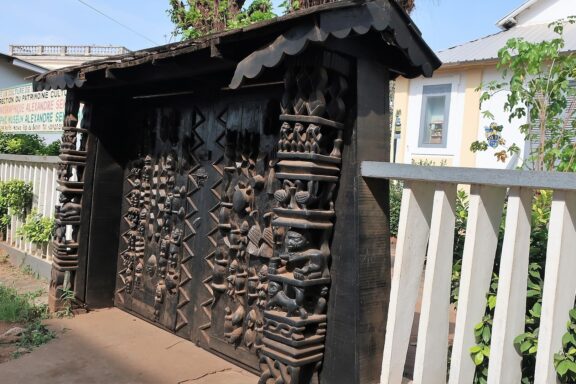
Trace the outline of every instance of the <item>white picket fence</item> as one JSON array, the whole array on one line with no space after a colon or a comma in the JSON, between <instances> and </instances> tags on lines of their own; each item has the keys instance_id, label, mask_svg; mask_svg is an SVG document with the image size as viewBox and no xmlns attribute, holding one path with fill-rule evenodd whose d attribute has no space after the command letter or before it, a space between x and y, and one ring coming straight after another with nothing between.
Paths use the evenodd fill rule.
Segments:
<instances>
[{"instance_id":1,"label":"white picket fence","mask_svg":"<svg viewBox=\"0 0 576 384\"><path fill-rule=\"evenodd\" d=\"M54 207L57 203L58 199L58 192L56 191L57 169L57 164L59 160L57 156L5 155L7 154L0 154L0 181L20 180L32 183L33 189L33 199L32 208L47 217L53 217ZM16 231L23 223L24 219L13 215L7 234L6 243L22 252L50 262L52 257L51 252L50 245L38 246L30 242L26 242L16 235Z\"/></svg>"},{"instance_id":2,"label":"white picket fence","mask_svg":"<svg viewBox=\"0 0 576 384\"><path fill-rule=\"evenodd\" d=\"M505 201L507 196L507 211L499 274L499 279L490 350L488 383L519 383L521 378L521 357L513 347L513 339L524 332L530 240L531 201L535 189L554 190L549 227L543 295L535 374L535 383L544 384L557 382L552 356L561 350L570 310L574 304L576 289L576 174L422 166L369 162L363 162L362 177L404 180L404 185L392 282L382 369L381 383L393 384L402 382L416 304L421 291L421 301L413 379L414 383L445 383L456 384L473 383L475 366L470 356L470 348L475 345L474 326L482 320L497 248L497 239ZM450 363L449 377L447 379L451 274L454 235L456 194L458 185L468 185L470 189L468 218L462 264L459 297Z\"/></svg>"}]
</instances>

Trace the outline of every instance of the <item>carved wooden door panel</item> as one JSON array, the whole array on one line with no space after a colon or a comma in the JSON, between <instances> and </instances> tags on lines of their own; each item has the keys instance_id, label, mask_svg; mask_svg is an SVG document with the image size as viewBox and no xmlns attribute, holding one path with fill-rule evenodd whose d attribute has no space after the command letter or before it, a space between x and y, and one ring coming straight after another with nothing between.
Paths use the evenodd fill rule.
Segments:
<instances>
[{"instance_id":1,"label":"carved wooden door panel","mask_svg":"<svg viewBox=\"0 0 576 384\"><path fill-rule=\"evenodd\" d=\"M263 316L262 312L266 294L259 275L263 275L275 245L271 225L272 205L276 182L270 170L274 163L273 154L278 138L277 112L270 114L268 97L221 98L213 103L191 101L153 109L139 130L138 154L125 168L124 196L115 302L117 306L143 317L208 349L212 349L258 370L258 353L261 347Z\"/></svg>"},{"instance_id":2,"label":"carved wooden door panel","mask_svg":"<svg viewBox=\"0 0 576 384\"><path fill-rule=\"evenodd\" d=\"M200 129L205 135L213 133L208 129L202 129L207 123L210 107L187 104L141 108L141 112L148 115L141 123L133 145L138 146L137 156L125 166L125 174L123 212L120 227L120 239L115 305L156 323L187 338L191 337L192 317L189 307L193 307L194 291L194 252L191 247L191 241L200 218L196 217L196 212L202 212L206 209L194 196L215 171L208 171L205 163L209 163L209 151L206 145L208 137L199 135Z\"/></svg>"},{"instance_id":3,"label":"carved wooden door panel","mask_svg":"<svg viewBox=\"0 0 576 384\"><path fill-rule=\"evenodd\" d=\"M214 214L217 221L214 250L206 259L204 281L209 283L209 298L204 301L206 310L210 315L209 327L202 330L205 334L208 347L248 366L258 370L258 355L262 347L263 311L266 300L264 281L268 261L272 257L275 239L272 229L272 207L276 182L273 175L274 149L278 139L277 114L271 113L269 101L231 102L220 119L225 125L225 151L222 160L222 182L218 192L220 202Z\"/></svg>"}]
</instances>

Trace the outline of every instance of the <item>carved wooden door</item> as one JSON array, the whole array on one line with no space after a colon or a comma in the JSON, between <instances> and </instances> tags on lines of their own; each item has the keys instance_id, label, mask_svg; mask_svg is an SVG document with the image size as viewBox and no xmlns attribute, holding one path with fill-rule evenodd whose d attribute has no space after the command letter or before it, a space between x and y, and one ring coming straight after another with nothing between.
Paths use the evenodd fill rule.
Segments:
<instances>
[{"instance_id":1,"label":"carved wooden door","mask_svg":"<svg viewBox=\"0 0 576 384\"><path fill-rule=\"evenodd\" d=\"M189 338L193 319L189 308L194 298L194 252L191 246L195 232L195 227L199 225L205 207L197 201L198 190L216 173L208 166L210 162L208 144L212 131L206 128L210 108L192 103L184 105L156 106L145 105L138 110L147 117L139 120L139 132L135 133L134 145L138 146L135 158L125 166L123 213L120 228L120 240L115 305L156 323L165 328Z\"/></svg>"},{"instance_id":2,"label":"carved wooden door","mask_svg":"<svg viewBox=\"0 0 576 384\"><path fill-rule=\"evenodd\" d=\"M115 302L116 306L134 313L202 346L258 369L258 353L262 345L263 307L266 295L261 277L272 254L274 240L271 225L271 205L276 182L270 170L274 163L273 155L278 136L277 113L270 113L268 98L243 96L239 98L222 98L212 103L191 101L144 108L138 113L147 115L136 129L137 154L125 167L124 195ZM230 263L230 252L234 253L235 262ZM268 121L271 115L277 120Z\"/></svg>"}]
</instances>

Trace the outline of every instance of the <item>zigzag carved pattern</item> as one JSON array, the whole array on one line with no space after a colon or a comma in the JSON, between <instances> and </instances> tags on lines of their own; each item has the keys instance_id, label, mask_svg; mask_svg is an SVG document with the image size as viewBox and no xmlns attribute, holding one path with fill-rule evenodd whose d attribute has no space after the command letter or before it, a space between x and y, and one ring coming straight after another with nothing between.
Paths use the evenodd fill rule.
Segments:
<instances>
[{"instance_id":1,"label":"zigzag carved pattern","mask_svg":"<svg viewBox=\"0 0 576 384\"><path fill-rule=\"evenodd\" d=\"M201 147L205 143L196 130L205 122L205 118L199 110L194 107L194 123L191 130L194 139L193 141L194 145L190 152L192 162L190 170L188 174L188 181L186 197L186 214L184 218L185 227L182 241L184 248L183 255L180 266L180 278L178 290L179 291L177 308L176 325L175 330L178 331L189 324L188 316L185 307L189 304L191 300L187 292L191 291L190 286L192 279L192 275L185 264L195 256L189 241L197 234L193 224L195 217L198 213L197 204L195 200L195 196L201 188L193 174L200 168L200 161L195 155L196 150Z\"/></svg>"},{"instance_id":2,"label":"zigzag carved pattern","mask_svg":"<svg viewBox=\"0 0 576 384\"><path fill-rule=\"evenodd\" d=\"M220 207L221 197L221 186L224 169L223 165L225 148L224 145L226 130L226 120L227 108L224 108L215 120L216 124L211 128L217 131L213 155L216 159L212 162L211 167L214 172L209 172L215 176L210 181L210 188L211 194L206 196L208 200L211 196L214 200L214 204L209 211L210 220L209 221L210 228L207 235L209 240L213 246L213 250L204 259L207 266L206 270L207 274L203 281L204 293L208 298L201 303L202 311L206 317L199 327L200 332L205 342L208 343L210 339L209 330L211 326L212 316L212 305L214 301L214 296L212 288L210 284L212 280L213 262L214 256L219 234L217 212Z\"/></svg>"}]
</instances>

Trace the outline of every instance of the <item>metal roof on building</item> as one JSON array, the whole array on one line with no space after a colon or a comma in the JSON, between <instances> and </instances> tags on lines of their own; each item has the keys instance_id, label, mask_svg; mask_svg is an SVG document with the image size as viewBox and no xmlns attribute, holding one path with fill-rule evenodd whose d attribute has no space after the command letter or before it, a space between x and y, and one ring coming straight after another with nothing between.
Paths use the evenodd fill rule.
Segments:
<instances>
[{"instance_id":1,"label":"metal roof on building","mask_svg":"<svg viewBox=\"0 0 576 384\"><path fill-rule=\"evenodd\" d=\"M496 60L498 57L498 52L506 43L510 38L523 38L528 41L533 42L538 42L555 38L559 36L546 24L520 25L507 30L437 52L437 55L444 64L460 64L487 61ZM563 50L565 52L576 51L576 25L572 24L565 25L564 34L565 46Z\"/></svg>"}]
</instances>

